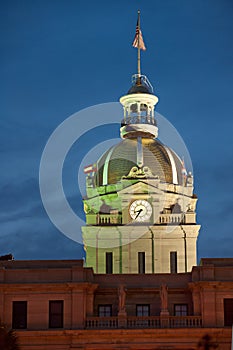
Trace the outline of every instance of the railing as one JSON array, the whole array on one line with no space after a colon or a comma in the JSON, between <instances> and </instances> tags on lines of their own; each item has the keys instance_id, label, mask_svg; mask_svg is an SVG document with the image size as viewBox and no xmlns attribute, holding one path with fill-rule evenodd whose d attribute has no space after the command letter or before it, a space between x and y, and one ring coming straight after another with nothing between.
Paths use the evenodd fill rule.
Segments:
<instances>
[{"instance_id":1,"label":"railing","mask_svg":"<svg viewBox=\"0 0 233 350\"><path fill-rule=\"evenodd\" d=\"M97 214L96 219L96 224L99 225L105 225L122 224L122 215L120 214ZM156 222L158 224L177 224L184 223L185 217L186 216L182 213L180 214L160 214Z\"/></svg>"},{"instance_id":2,"label":"railing","mask_svg":"<svg viewBox=\"0 0 233 350\"><path fill-rule=\"evenodd\" d=\"M116 317L90 317L86 319L86 328L93 329L99 329L104 328L102 329L111 328L118 328L118 318Z\"/></svg>"},{"instance_id":3,"label":"railing","mask_svg":"<svg viewBox=\"0 0 233 350\"><path fill-rule=\"evenodd\" d=\"M183 316L179 317L175 316L170 316L169 319L169 328L198 328L202 327L202 320L201 316Z\"/></svg>"},{"instance_id":4,"label":"railing","mask_svg":"<svg viewBox=\"0 0 233 350\"><path fill-rule=\"evenodd\" d=\"M152 316L148 317L150 316L130 316L128 317L127 318L127 328L161 328L160 319L160 317Z\"/></svg>"},{"instance_id":5,"label":"railing","mask_svg":"<svg viewBox=\"0 0 233 350\"><path fill-rule=\"evenodd\" d=\"M201 316L169 316L165 317L155 316L127 316L125 324L125 328L131 329L154 328L198 328L202 327L202 320ZM123 328L118 323L118 317L88 317L86 320L86 328L91 329L110 329Z\"/></svg>"},{"instance_id":6,"label":"railing","mask_svg":"<svg viewBox=\"0 0 233 350\"><path fill-rule=\"evenodd\" d=\"M184 214L182 213L180 214L160 214L157 221L157 224L176 224L183 223L184 221Z\"/></svg>"},{"instance_id":7,"label":"railing","mask_svg":"<svg viewBox=\"0 0 233 350\"><path fill-rule=\"evenodd\" d=\"M146 115L140 114L137 111L134 116L132 113L125 118L127 119L123 119L121 122L121 126L123 126L133 124L148 124L157 126L157 125L156 121L152 115L146 113Z\"/></svg>"},{"instance_id":8,"label":"railing","mask_svg":"<svg viewBox=\"0 0 233 350\"><path fill-rule=\"evenodd\" d=\"M119 214L97 214L96 221L97 221L97 225L104 225L121 224L122 222L122 216Z\"/></svg>"}]
</instances>

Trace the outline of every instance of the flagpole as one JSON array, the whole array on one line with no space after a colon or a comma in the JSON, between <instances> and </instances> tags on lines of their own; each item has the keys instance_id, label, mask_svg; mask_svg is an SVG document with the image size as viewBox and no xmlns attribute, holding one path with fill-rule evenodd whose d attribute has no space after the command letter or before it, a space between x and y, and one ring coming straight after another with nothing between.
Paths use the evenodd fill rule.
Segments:
<instances>
[{"instance_id":1,"label":"flagpole","mask_svg":"<svg viewBox=\"0 0 233 350\"><path fill-rule=\"evenodd\" d=\"M138 70L139 80L141 75L140 59L140 41L139 43L140 39L140 10L138 10Z\"/></svg>"}]
</instances>

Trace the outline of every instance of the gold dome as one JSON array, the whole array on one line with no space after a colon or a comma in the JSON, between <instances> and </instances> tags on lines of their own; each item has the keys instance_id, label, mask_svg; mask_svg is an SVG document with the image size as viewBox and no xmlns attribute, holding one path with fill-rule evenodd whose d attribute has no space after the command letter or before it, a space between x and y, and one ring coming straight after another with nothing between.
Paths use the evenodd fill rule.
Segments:
<instances>
[{"instance_id":1,"label":"gold dome","mask_svg":"<svg viewBox=\"0 0 233 350\"><path fill-rule=\"evenodd\" d=\"M123 176L127 176L133 167L137 165L138 143L136 138L125 139L118 144L109 149L98 161L97 163L96 186L115 184L121 180ZM142 138L142 144L143 166L149 168L154 176L158 177L162 182L178 184L182 184L182 164L180 158L170 149L157 140L146 138Z\"/></svg>"}]
</instances>

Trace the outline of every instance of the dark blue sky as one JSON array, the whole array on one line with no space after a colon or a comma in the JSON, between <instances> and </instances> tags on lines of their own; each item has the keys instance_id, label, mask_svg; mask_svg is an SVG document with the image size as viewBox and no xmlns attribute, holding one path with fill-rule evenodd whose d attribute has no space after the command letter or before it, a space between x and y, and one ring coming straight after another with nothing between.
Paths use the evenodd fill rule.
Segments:
<instances>
[{"instance_id":1,"label":"dark blue sky","mask_svg":"<svg viewBox=\"0 0 233 350\"><path fill-rule=\"evenodd\" d=\"M199 197L198 208L198 221L202 226L198 244L198 257L219 257L232 256L233 246L232 222L233 218L233 145L232 141L233 123L232 113L233 109L232 95L233 87L233 4L231 0L167 0L135 1L129 0L107 1L91 1L14 0L1 3L0 20L1 78L0 133L1 171L0 203L1 207L0 254L12 252L16 259L40 259L78 258L83 256L82 248L76 243L68 239L53 226L43 208L39 192L38 178L40 158L46 142L53 130L67 117L83 108L100 103L117 101L129 88L132 74L136 73L136 51L131 45L135 32L137 9L141 9L141 23L147 51L142 53L142 72L149 77L160 100L157 110L173 124L182 136L190 152L194 169L195 191ZM74 183L69 200L78 212L82 212L82 203ZM117 129L113 127L111 137L118 137Z\"/></svg>"}]
</instances>

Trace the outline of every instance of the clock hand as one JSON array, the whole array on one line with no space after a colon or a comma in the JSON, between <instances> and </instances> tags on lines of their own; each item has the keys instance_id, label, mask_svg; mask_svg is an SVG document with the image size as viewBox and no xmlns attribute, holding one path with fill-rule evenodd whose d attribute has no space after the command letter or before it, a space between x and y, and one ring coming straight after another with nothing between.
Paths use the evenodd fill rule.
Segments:
<instances>
[{"instance_id":1,"label":"clock hand","mask_svg":"<svg viewBox=\"0 0 233 350\"><path fill-rule=\"evenodd\" d=\"M136 211L137 213L136 217L134 218L137 219L137 218L143 210L144 209L140 209Z\"/></svg>"}]
</instances>

